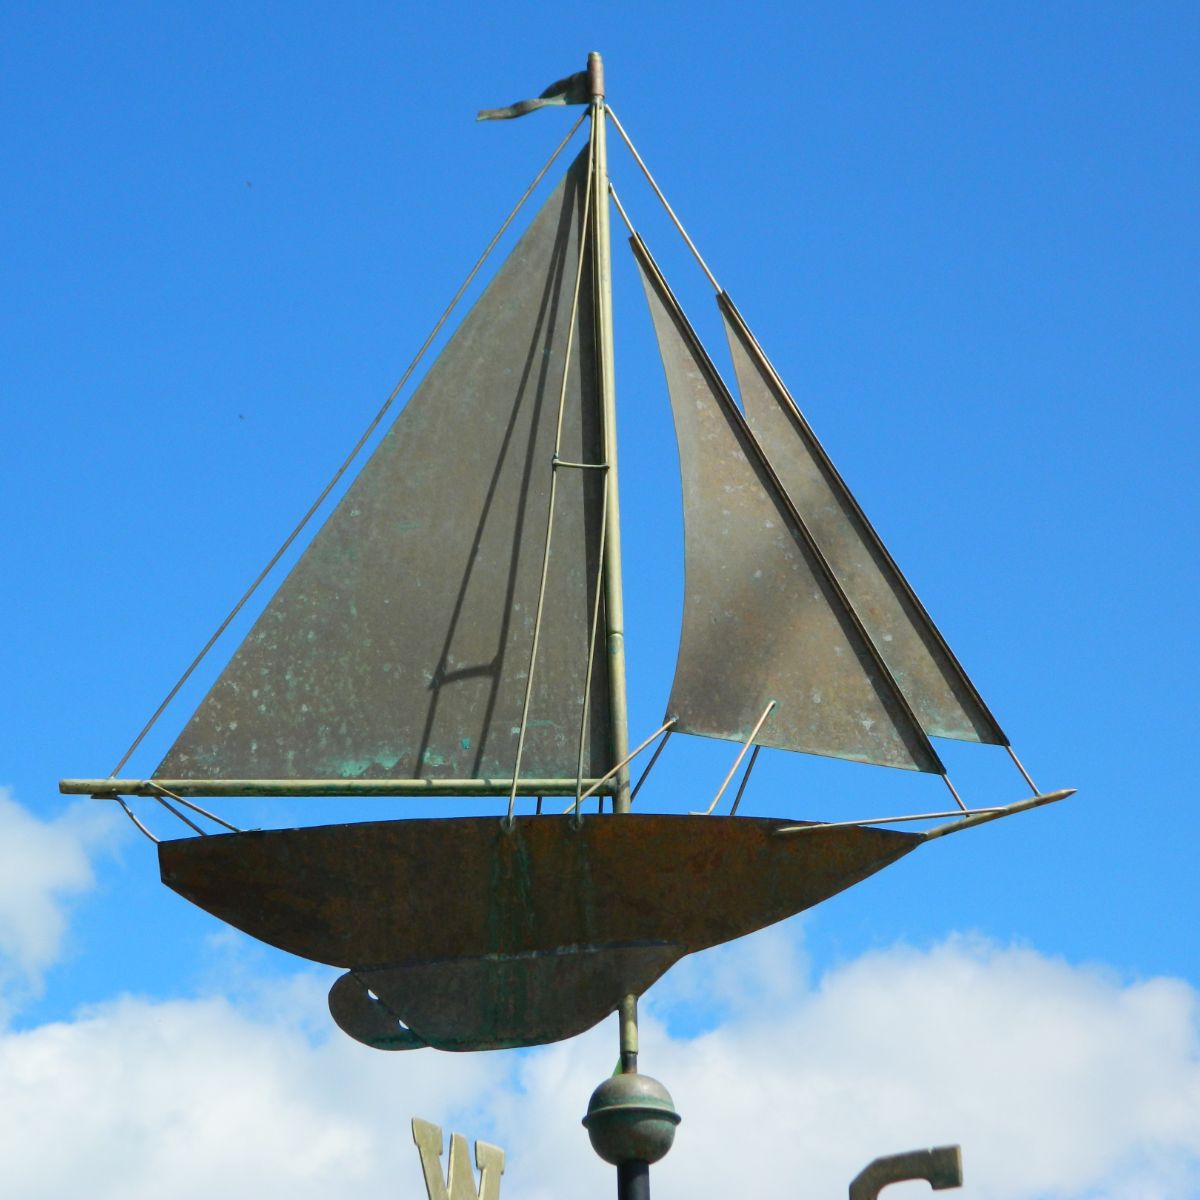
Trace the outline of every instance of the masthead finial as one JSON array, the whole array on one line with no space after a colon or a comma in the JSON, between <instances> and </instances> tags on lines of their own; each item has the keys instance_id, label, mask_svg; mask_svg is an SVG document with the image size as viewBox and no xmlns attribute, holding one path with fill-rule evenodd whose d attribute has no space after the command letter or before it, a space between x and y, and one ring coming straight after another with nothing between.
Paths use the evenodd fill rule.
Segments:
<instances>
[{"instance_id":1,"label":"masthead finial","mask_svg":"<svg viewBox=\"0 0 1200 1200\"><path fill-rule=\"evenodd\" d=\"M593 98L604 98L605 92L603 62L602 57L599 52L592 51L588 54L587 68L588 80L590 93Z\"/></svg>"}]
</instances>

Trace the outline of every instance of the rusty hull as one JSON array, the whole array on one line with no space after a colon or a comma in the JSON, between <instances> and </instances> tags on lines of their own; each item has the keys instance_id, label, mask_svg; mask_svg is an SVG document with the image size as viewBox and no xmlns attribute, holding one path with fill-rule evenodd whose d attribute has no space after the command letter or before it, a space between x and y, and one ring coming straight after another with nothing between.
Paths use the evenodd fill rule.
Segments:
<instances>
[{"instance_id":1,"label":"rusty hull","mask_svg":"<svg viewBox=\"0 0 1200 1200\"><path fill-rule=\"evenodd\" d=\"M492 954L519 954L564 946L666 941L681 943L690 952L736 938L810 907L894 862L920 843L920 835L857 827L818 830L803 838L775 837L775 830L797 822L745 817L630 814L585 816L578 825L571 816L519 816L507 830L498 817L419 819L246 832L167 841L158 845L162 882L192 902L250 935L302 957L349 968Z\"/></svg>"},{"instance_id":2,"label":"rusty hull","mask_svg":"<svg viewBox=\"0 0 1200 1200\"><path fill-rule=\"evenodd\" d=\"M568 1038L585 1031L613 1012L624 995L644 993L686 950L673 943L602 946L565 946L549 951L510 956L493 955L357 970L340 977L330 990L330 1013L343 1031L374 1049L399 1050L429 1045L447 1051L476 1051L535 1045Z\"/></svg>"},{"instance_id":3,"label":"rusty hull","mask_svg":"<svg viewBox=\"0 0 1200 1200\"><path fill-rule=\"evenodd\" d=\"M496 817L403 820L226 834L162 842L158 852L163 883L216 917L268 943L303 957L349 969L383 1004L391 1024L373 1004L343 1006L342 1028L371 1045L383 1035L408 1048L401 1022L423 1043L463 1050L534 1044L571 1036L599 1021L629 992L642 992L681 956L752 932L816 904L894 862L920 844L920 835L860 827L821 828L802 838L776 836L776 830L796 823L762 818L632 814L519 817L508 827Z\"/></svg>"}]
</instances>

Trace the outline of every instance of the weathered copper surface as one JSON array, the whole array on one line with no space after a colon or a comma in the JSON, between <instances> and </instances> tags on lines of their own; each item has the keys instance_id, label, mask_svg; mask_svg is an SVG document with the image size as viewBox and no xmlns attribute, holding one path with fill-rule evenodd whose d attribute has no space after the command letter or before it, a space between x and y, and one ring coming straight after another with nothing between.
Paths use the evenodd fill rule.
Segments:
<instances>
[{"instance_id":1,"label":"weathered copper surface","mask_svg":"<svg viewBox=\"0 0 1200 1200\"><path fill-rule=\"evenodd\" d=\"M874 1159L849 1185L849 1200L877 1200L879 1192L891 1184L922 1179L930 1184L931 1191L959 1188L963 1182L961 1147L950 1145L890 1155Z\"/></svg>"},{"instance_id":2,"label":"weathered copper surface","mask_svg":"<svg viewBox=\"0 0 1200 1200\"><path fill-rule=\"evenodd\" d=\"M748 423L784 487L852 603L860 619L927 734L1004 745L1003 733L849 490L731 300L723 292L718 297Z\"/></svg>"},{"instance_id":3,"label":"weathered copper surface","mask_svg":"<svg viewBox=\"0 0 1200 1200\"><path fill-rule=\"evenodd\" d=\"M156 772L160 777L261 779L503 778L513 773L546 531L546 515L586 179L586 150L569 171L446 347L388 434L285 581ZM528 776L575 777L598 559L603 472L561 469L537 674L522 767ZM561 457L574 462L600 462L591 284L582 287L569 373ZM596 778L610 766L606 657L599 653L592 682L591 722L581 773Z\"/></svg>"},{"instance_id":4,"label":"weathered copper surface","mask_svg":"<svg viewBox=\"0 0 1200 1200\"><path fill-rule=\"evenodd\" d=\"M644 993L686 950L673 943L604 946L567 946L515 955L489 955L354 970L336 983L337 1011L332 990L330 1008L343 1031L377 1049L410 1048L395 1044L403 1022L411 1046L425 1044L447 1051L476 1051L535 1045L571 1037L588 1029L613 1012L624 995Z\"/></svg>"},{"instance_id":5,"label":"weathered copper surface","mask_svg":"<svg viewBox=\"0 0 1200 1200\"><path fill-rule=\"evenodd\" d=\"M937 757L815 548L804 533L739 411L643 244L632 238L666 373L679 446L685 519L685 600L680 649L668 710L680 731L744 741L771 699L779 703L754 740L760 744L904 768L939 771Z\"/></svg>"},{"instance_id":6,"label":"weathered copper surface","mask_svg":"<svg viewBox=\"0 0 1200 1200\"><path fill-rule=\"evenodd\" d=\"M842 826L801 837L776 837L773 830L796 822L756 818L631 814L585 816L578 828L570 816L521 816L507 832L498 817L421 819L248 832L162 842L158 849L163 882L205 910L256 937L302 957L350 968L495 954L512 955L579 945L598 946L671 940L690 952L738 937L814 905L897 860L921 842L920 835Z\"/></svg>"},{"instance_id":7,"label":"weathered copper surface","mask_svg":"<svg viewBox=\"0 0 1200 1200\"><path fill-rule=\"evenodd\" d=\"M638 1164L649 1165L659 1161L670 1151L681 1117L667 1088L657 1080L634 1071L623 1070L607 1078L593 1091L582 1123L587 1130L593 1148L603 1160L613 1165Z\"/></svg>"},{"instance_id":8,"label":"weathered copper surface","mask_svg":"<svg viewBox=\"0 0 1200 1200\"><path fill-rule=\"evenodd\" d=\"M426 1047L427 1043L420 1039L375 997L371 995L366 984L352 971L338 978L330 988L328 999L330 1014L341 1029L352 1037L371 1048L387 1051L401 1051Z\"/></svg>"}]
</instances>

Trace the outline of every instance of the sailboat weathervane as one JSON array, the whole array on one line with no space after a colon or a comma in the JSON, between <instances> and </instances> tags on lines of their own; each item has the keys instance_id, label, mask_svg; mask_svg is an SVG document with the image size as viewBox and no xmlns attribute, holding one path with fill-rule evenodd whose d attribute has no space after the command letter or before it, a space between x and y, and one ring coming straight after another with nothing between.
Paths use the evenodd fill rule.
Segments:
<instances>
[{"instance_id":1,"label":"sailboat weathervane","mask_svg":"<svg viewBox=\"0 0 1200 1200\"><path fill-rule=\"evenodd\" d=\"M377 1049L474 1051L542 1044L578 1034L618 1010L623 1070L595 1093L586 1123L599 1153L618 1164L623 1195L648 1195L644 1166L666 1150L678 1118L664 1087L637 1074L637 999L680 958L787 918L878 872L929 840L1067 797L1070 790L1041 793L840 476L730 297L720 288L606 101L599 55L532 101L478 114L492 120L564 103L587 106L501 228L501 234L588 117L590 136L284 579L150 777L119 777L149 725L107 778L63 779L60 790L115 800L156 844L163 883L221 920L287 952L344 969L330 991L330 1013L347 1034ZM678 441L683 493L685 589L679 657L661 725L631 747L627 718L610 256L610 203L626 224L661 354ZM830 823L749 816L738 811L762 748L941 775L953 801L919 813ZM609 183L605 134L613 126L711 282L730 346L739 406ZM242 831L197 801L230 797L493 797L495 813ZM717 793L683 797L679 814L633 812L634 798L675 733L735 742L738 756ZM969 808L950 784L931 736L1005 747L1032 794L1004 807ZM160 841L132 807L143 796L189 826L187 836ZM349 459L269 565L273 568L347 468ZM448 308L385 407L386 412L451 314ZM646 772L631 787L630 763L650 750ZM497 234L450 306L454 307L501 235ZM193 663L150 721L155 722L197 665ZM723 800L744 761L734 800Z\"/></svg>"}]
</instances>

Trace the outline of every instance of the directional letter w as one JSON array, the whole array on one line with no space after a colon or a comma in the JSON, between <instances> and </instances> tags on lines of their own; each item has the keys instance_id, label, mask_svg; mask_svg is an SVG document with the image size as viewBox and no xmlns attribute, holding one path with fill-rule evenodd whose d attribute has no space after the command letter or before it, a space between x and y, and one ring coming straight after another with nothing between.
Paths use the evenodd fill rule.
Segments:
<instances>
[{"instance_id":1,"label":"directional letter w","mask_svg":"<svg viewBox=\"0 0 1200 1200\"><path fill-rule=\"evenodd\" d=\"M416 1117L412 1121L413 1138L420 1155L429 1200L499 1200L500 1180L504 1167L504 1152L500 1148L481 1141L475 1142L475 1160L480 1172L478 1188L471 1168L466 1139L456 1132L451 1135L447 1178L442 1180L440 1159L443 1147L442 1128Z\"/></svg>"}]
</instances>

